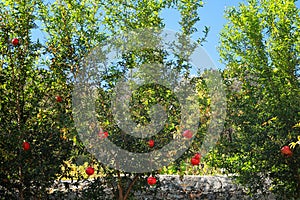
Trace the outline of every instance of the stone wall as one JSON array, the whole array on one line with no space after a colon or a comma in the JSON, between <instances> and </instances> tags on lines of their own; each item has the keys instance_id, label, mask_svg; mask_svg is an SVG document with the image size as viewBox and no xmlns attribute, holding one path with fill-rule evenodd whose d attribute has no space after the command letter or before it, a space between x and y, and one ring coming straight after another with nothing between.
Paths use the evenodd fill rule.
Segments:
<instances>
[{"instance_id":1,"label":"stone wall","mask_svg":"<svg viewBox=\"0 0 300 200\"><path fill-rule=\"evenodd\" d=\"M136 191L132 191L134 195L134 199L139 200L151 200L155 199L160 200L175 200L179 199L188 200L198 199L207 200L250 200L254 199L265 200L276 200L271 193L267 196L258 195L254 197L248 197L244 188L236 184L234 184L230 178L226 176L184 176L182 180L178 175L158 175L158 183L154 186L150 187L146 190ZM104 188L104 193L99 194L98 199L114 199L112 189L108 188ZM84 184L80 184L76 188L77 191L87 187L86 183ZM73 194L69 194L62 199L75 199L79 198L76 194L77 198L72 198Z\"/></svg>"},{"instance_id":2,"label":"stone wall","mask_svg":"<svg viewBox=\"0 0 300 200\"><path fill-rule=\"evenodd\" d=\"M182 180L180 180L179 176L175 176L161 175L159 178L161 185L153 188L148 191L140 192L135 192L135 197L140 200L161 199L169 200L184 199L188 200L192 199L215 200L238 200L263 199L270 200L275 199L271 194L266 197L261 196L251 197L247 196L246 192L244 188L232 182L231 179L225 176L184 176Z\"/></svg>"}]
</instances>

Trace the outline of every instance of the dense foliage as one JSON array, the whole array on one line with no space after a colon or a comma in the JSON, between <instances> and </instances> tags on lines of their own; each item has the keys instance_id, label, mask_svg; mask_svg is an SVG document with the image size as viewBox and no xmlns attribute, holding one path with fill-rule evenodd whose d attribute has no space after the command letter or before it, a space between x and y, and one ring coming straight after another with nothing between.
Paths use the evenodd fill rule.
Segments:
<instances>
[{"instance_id":1,"label":"dense foliage","mask_svg":"<svg viewBox=\"0 0 300 200\"><path fill-rule=\"evenodd\" d=\"M64 129L70 126L71 122L70 101L69 87L63 79L50 71L44 69L37 64L44 50L43 46L37 41L33 41L31 35L31 31L37 27L35 23L37 14L36 10L37 6L34 1L14 3L9 1L0 2L0 16L1 20L0 37L1 60L0 67L0 79L1 83L0 98L0 128L1 132L0 137L1 160L0 171L0 194L1 198L10 199L26 199L33 196L37 198L43 198L47 189L53 182L57 178L62 174L61 167L62 162L70 156L72 144L64 134Z\"/></svg>"},{"instance_id":2,"label":"dense foliage","mask_svg":"<svg viewBox=\"0 0 300 200\"><path fill-rule=\"evenodd\" d=\"M205 39L209 29L205 27L202 38L191 41L191 36L198 31L199 10L203 5L202 1L194 0L132 1L110 0L96 1L92 0L44 1L37 0L25 1L1 0L0 5L0 188L0 198L5 199L44 199L49 197L49 190L58 179L69 179L85 180L95 176L94 182L82 191L80 198L87 199L100 199L105 186L112 188L115 199L130 199L132 195L131 191L137 189L150 190L161 183L154 177L159 173L176 173L182 175L189 173L201 174L198 170L206 170L208 166L201 165L199 152L207 153L211 146L203 146L207 133L212 145L218 138L218 134L224 124L223 118L227 114L225 126L221 140L217 142L217 147L205 158L215 167L224 168L227 172L237 176L237 180L250 188L251 193L272 191L282 199L296 199L300 197L300 186L299 133L300 127L299 50L299 12L293 0L278 1L274 0L259 1L253 0L227 10L226 15L228 22L221 33L220 56L227 67L223 72L223 77L227 87L227 102L223 101L224 91L218 79L219 72L207 70L204 74L191 74L192 65L188 62L193 52ZM89 62L101 61L106 52L105 45L114 43L121 48L125 39L131 40L132 47L123 48L118 62L110 63L106 71L100 72L95 103L95 114L88 116L97 120L87 125L92 131L86 131L87 138L80 137L78 125L86 121L76 121L74 105L74 87L81 78L80 73ZM162 149L176 138L182 137L187 142L175 149L178 151L188 147L181 157L175 160L168 166L146 172L125 171L118 167L118 163L127 161L116 158L109 160L110 165L105 165L89 147L109 141L121 149L138 154L156 151ZM182 101L174 93L171 88L152 80L138 87L135 82L128 85L136 89L124 99L118 99L114 89L126 85L120 84L120 78L126 78L133 68L135 78L151 78L143 74L155 75L158 80L173 74L175 83L177 76L186 78L193 75L192 82L197 90L195 97L197 104L190 105L187 110L195 110L200 114L196 116L181 108ZM176 50L171 53L160 47L158 36L167 25L161 15L162 11L169 8L178 10L181 17L180 22L181 32L176 35L178 43L170 45ZM145 137L135 137L124 131L128 121L143 126L153 123L155 113L160 115L159 109L164 110L166 119L158 133ZM169 161L176 154L175 150L161 159L144 157L140 162L152 166L163 160ZM182 134L182 121L187 125L198 122L196 131L185 130ZM79 166L86 174L74 173L74 166ZM89 100L89 96L81 95L79 99ZM116 107L112 107L114 100L120 102ZM93 57L93 52L100 53ZM148 46L142 46L144 41ZM193 142L189 143L192 136Z\"/></svg>"},{"instance_id":3,"label":"dense foliage","mask_svg":"<svg viewBox=\"0 0 300 200\"><path fill-rule=\"evenodd\" d=\"M0 47L1 51L0 58L1 103L0 116L1 137L0 142L1 151L0 190L1 199L44 199L48 194L48 190L57 179L86 179L86 175L71 173L72 167L68 163L80 165L86 162L91 166L88 171L89 175L93 174L93 166L95 173L106 175L107 184L114 188L115 198L126 199L130 197L130 190L134 187L148 187L147 178L151 173L127 173L105 166L89 153L77 134L72 115L72 93L77 76L84 64L83 60L95 47L100 46L114 36L137 29L152 29L158 31L162 29L165 25L160 15L163 9L174 8L180 12L181 18L182 33L179 37L182 44L189 44L189 37L198 30L194 27L199 20L197 12L203 5L202 1L130 1L126 3L122 1L61 1L49 2L45 1L16 2L8 0L0 2ZM151 138L137 139L123 133L117 125L111 115L110 100L113 88L120 77L131 68L136 68L138 64L149 62L165 62L166 53L158 49L146 49L139 52L135 51L125 52L122 56L122 61L116 66L111 66L102 81L108 84L99 89L99 97L97 101L98 119L102 129L108 132L108 139L120 147L133 152L146 152L151 150L148 145L148 140L153 139L155 144L152 150L161 148L171 140L178 127L180 111L179 106L171 91L156 84L145 85L134 92L131 104L132 119L137 123L146 124L150 121L149 114L151 106L160 103L166 107L171 108L168 112L168 121L160 134ZM169 60L167 65L181 73L188 74L190 66L185 63L196 46L188 46L189 50L181 49L173 60ZM103 188L96 179L91 187L83 193L87 198L95 198ZM188 159L199 149L200 145L195 144L173 165L179 170L181 161ZM202 127L194 137L202 139L207 119L202 118ZM200 111L206 113L208 104L202 94L203 106ZM204 39L208 30L205 28L204 37L199 39L195 45L199 45ZM151 172L155 176L157 172Z\"/></svg>"},{"instance_id":4,"label":"dense foliage","mask_svg":"<svg viewBox=\"0 0 300 200\"><path fill-rule=\"evenodd\" d=\"M228 21L221 34L220 54L227 67L224 71L224 79L228 87L228 115L222 141L216 150L216 157L211 159L218 166L226 169L228 173L236 174L240 182L251 188L251 193L271 191L278 195L278 199L300 199L300 151L298 146L285 156L281 152L281 148L297 140L299 132L300 111L299 113L300 93L299 65L300 37L299 27L300 25L299 10L295 5L295 1L291 0L279 1L272 0L264 1L249 0L247 3L243 3L236 7L229 8L225 14Z\"/></svg>"}]
</instances>

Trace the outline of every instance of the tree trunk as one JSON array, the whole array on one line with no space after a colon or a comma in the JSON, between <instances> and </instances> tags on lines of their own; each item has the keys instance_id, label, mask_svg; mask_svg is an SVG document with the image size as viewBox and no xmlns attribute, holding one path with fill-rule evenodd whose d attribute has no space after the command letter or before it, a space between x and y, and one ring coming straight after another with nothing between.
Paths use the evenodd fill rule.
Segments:
<instances>
[{"instance_id":1,"label":"tree trunk","mask_svg":"<svg viewBox=\"0 0 300 200\"><path fill-rule=\"evenodd\" d=\"M128 197L133 186L137 180L139 176L138 174L136 175L135 175L134 179L133 179L128 188L125 195L123 200L127 200Z\"/></svg>"},{"instance_id":2,"label":"tree trunk","mask_svg":"<svg viewBox=\"0 0 300 200\"><path fill-rule=\"evenodd\" d=\"M119 196L119 200L123 200L124 199L123 196L123 191L122 184L121 180L120 171L116 172L118 173L118 186Z\"/></svg>"}]
</instances>

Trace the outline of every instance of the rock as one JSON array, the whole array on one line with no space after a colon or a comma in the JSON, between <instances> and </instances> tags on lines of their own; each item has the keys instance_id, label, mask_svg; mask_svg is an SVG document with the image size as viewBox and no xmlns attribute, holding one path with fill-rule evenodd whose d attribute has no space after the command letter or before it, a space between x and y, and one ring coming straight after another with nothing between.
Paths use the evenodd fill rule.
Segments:
<instances>
[{"instance_id":1,"label":"rock","mask_svg":"<svg viewBox=\"0 0 300 200\"><path fill-rule=\"evenodd\" d=\"M238 200L265 199L275 200L275 197L270 193L267 197L260 196L256 196L252 198L248 196L245 189L239 185L233 183L229 176L185 176L181 179L178 175L157 175L160 184L154 186L144 191L131 191L134 195L134 199L141 200L149 199L166 200L175 200L179 199L188 200L194 199L211 200L225 200L223 199ZM75 194L80 196L80 191L88 189L91 182L85 181L84 182L74 183L69 183L73 194L65 194L66 199L74 199ZM103 185L99 185L99 188L102 188L101 199L115 199L112 188L107 188ZM59 191L66 191L64 182L59 182L54 188L50 189L53 194Z\"/></svg>"}]
</instances>

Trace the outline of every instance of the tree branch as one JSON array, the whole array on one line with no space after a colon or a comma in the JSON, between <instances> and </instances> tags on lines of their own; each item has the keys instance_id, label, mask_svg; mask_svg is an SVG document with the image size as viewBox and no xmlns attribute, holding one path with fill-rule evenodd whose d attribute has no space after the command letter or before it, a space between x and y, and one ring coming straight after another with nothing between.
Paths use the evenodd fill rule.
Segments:
<instances>
[{"instance_id":1,"label":"tree branch","mask_svg":"<svg viewBox=\"0 0 300 200\"><path fill-rule=\"evenodd\" d=\"M118 184L117 188L118 186L119 196L119 200L123 200L123 192L121 180L120 171L117 171L118 179Z\"/></svg>"},{"instance_id":2,"label":"tree branch","mask_svg":"<svg viewBox=\"0 0 300 200\"><path fill-rule=\"evenodd\" d=\"M128 197L133 186L137 180L139 176L137 173L134 178L130 184L127 190L123 200L126 200Z\"/></svg>"}]
</instances>

